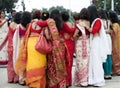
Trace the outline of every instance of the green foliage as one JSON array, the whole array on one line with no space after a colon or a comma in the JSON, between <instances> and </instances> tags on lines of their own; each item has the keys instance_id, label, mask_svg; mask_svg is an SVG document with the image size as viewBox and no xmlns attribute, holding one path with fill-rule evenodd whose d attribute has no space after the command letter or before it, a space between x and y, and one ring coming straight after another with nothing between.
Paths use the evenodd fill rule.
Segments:
<instances>
[{"instance_id":1,"label":"green foliage","mask_svg":"<svg viewBox=\"0 0 120 88\"><path fill-rule=\"evenodd\" d=\"M49 11L51 13L52 10L57 9L62 12L62 11L66 11L70 13L72 13L71 10L67 9L66 9L62 6L58 6L54 7L54 6L48 9L46 8L42 8L42 11Z\"/></svg>"},{"instance_id":2,"label":"green foliage","mask_svg":"<svg viewBox=\"0 0 120 88\"><path fill-rule=\"evenodd\" d=\"M114 9L119 15L120 13L120 0L114 0ZM93 4L99 9L102 8L104 8L104 0L97 0L97 2ZM111 0L106 0L106 10L109 10L107 11L111 10Z\"/></svg>"},{"instance_id":3,"label":"green foliage","mask_svg":"<svg viewBox=\"0 0 120 88\"><path fill-rule=\"evenodd\" d=\"M62 12L62 11L66 11L69 12L70 16L70 21L73 21L74 20L72 16L74 14L78 12L73 12L69 9L67 9L62 6L58 6L54 7L54 6L48 9L46 8L42 8L41 12L44 11L42 12L47 11L48 11L50 14L52 10L57 9Z\"/></svg>"},{"instance_id":4,"label":"green foliage","mask_svg":"<svg viewBox=\"0 0 120 88\"><path fill-rule=\"evenodd\" d=\"M25 9L26 9L24 0L21 1L22 8L23 6L23 11L25 11Z\"/></svg>"},{"instance_id":5,"label":"green foliage","mask_svg":"<svg viewBox=\"0 0 120 88\"><path fill-rule=\"evenodd\" d=\"M68 9L66 9L62 6L55 6L57 7L52 7L49 9L49 13L50 12L55 9L57 9L62 12L62 11L66 11Z\"/></svg>"},{"instance_id":6,"label":"green foliage","mask_svg":"<svg viewBox=\"0 0 120 88\"><path fill-rule=\"evenodd\" d=\"M19 0L0 0L0 10L6 9L8 11L6 12L10 12L15 6L15 3Z\"/></svg>"},{"instance_id":7,"label":"green foliage","mask_svg":"<svg viewBox=\"0 0 120 88\"><path fill-rule=\"evenodd\" d=\"M120 16L120 0L115 0L115 10Z\"/></svg>"}]
</instances>

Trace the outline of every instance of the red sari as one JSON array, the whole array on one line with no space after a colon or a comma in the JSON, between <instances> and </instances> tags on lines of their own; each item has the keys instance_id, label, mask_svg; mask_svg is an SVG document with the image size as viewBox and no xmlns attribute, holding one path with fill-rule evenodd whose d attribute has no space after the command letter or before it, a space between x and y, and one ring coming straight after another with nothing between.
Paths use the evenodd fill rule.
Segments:
<instances>
[{"instance_id":1,"label":"red sari","mask_svg":"<svg viewBox=\"0 0 120 88\"><path fill-rule=\"evenodd\" d=\"M18 82L18 77L15 72L14 70L13 63L13 41L12 41L15 30L10 27L9 26L8 39L8 48L7 46L8 50L8 64L7 68L8 76L8 82Z\"/></svg>"},{"instance_id":2,"label":"red sari","mask_svg":"<svg viewBox=\"0 0 120 88\"><path fill-rule=\"evenodd\" d=\"M66 57L67 55L66 60L66 67L67 73L66 80L67 86L71 86L72 84L72 70L73 60L73 56L75 48L75 42L73 40L73 36L75 29L76 28L71 28L66 24L68 23L64 23L63 25L63 29L61 30L61 34L64 40L65 40L65 44L67 53Z\"/></svg>"},{"instance_id":3,"label":"red sari","mask_svg":"<svg viewBox=\"0 0 120 88\"><path fill-rule=\"evenodd\" d=\"M66 88L66 81L65 76L66 78L66 73L65 58L65 47L63 43L61 41L60 43L60 38L59 33L55 25L55 22L53 20L49 19L48 21L48 25L50 30L52 41L51 40L53 47L52 54L51 52L48 56L48 60L47 64L48 62L47 67L48 65L47 72L47 76L48 88Z\"/></svg>"}]
</instances>

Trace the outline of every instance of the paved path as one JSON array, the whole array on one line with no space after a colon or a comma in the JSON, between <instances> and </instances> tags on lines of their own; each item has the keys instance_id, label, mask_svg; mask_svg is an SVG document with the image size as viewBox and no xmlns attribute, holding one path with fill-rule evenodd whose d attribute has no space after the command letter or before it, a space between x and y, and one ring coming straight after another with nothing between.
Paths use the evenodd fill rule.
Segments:
<instances>
[{"instance_id":1,"label":"paved path","mask_svg":"<svg viewBox=\"0 0 120 88\"><path fill-rule=\"evenodd\" d=\"M6 68L1 68L0 66L0 88L27 88L25 86L21 86L17 84L11 84L7 83L7 72ZM112 80L106 80L106 85L103 87L98 87L101 88L120 88L120 76L116 76L112 77ZM73 86L71 87L69 88L82 88L82 87L78 87ZM83 87L84 88L96 88L94 87ZM73 73L74 71L74 66L73 68Z\"/></svg>"}]
</instances>

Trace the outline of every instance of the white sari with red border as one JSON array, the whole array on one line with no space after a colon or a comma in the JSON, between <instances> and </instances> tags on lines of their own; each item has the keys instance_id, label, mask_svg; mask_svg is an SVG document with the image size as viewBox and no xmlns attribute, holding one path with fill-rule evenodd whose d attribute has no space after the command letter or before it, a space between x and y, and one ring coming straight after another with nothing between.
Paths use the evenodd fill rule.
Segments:
<instances>
[{"instance_id":1,"label":"white sari with red border","mask_svg":"<svg viewBox=\"0 0 120 88\"><path fill-rule=\"evenodd\" d=\"M6 65L8 61L7 56L7 40L8 30L8 26L7 22L3 24L0 28L0 49L1 47L0 52L0 65ZM3 21L4 21L4 20L3 19Z\"/></svg>"}]
</instances>

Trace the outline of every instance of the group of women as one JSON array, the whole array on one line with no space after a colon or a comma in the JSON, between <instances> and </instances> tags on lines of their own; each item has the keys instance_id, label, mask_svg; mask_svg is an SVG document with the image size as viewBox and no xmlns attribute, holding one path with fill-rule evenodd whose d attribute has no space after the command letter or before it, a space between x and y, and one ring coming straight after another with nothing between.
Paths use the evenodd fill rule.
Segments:
<instances>
[{"instance_id":1,"label":"group of women","mask_svg":"<svg viewBox=\"0 0 120 88\"><path fill-rule=\"evenodd\" d=\"M120 48L119 41L119 36L120 28L117 16L115 12L111 11L108 13L103 10L97 10L94 5L87 8L83 8L80 13L73 16L74 20L72 23L69 19L70 19L69 13L65 11L61 12L55 8L50 14L47 12L42 12L42 13L38 10L34 10L30 13L26 11L24 12L18 12L14 15L13 20L10 24L7 31L6 36L3 42L0 46L0 54L5 46L7 40L8 40L7 44L8 64L7 68L8 74L8 83L18 83L22 85L26 85L29 88L67 88L72 85L81 86L86 86L90 85L95 86L105 86L105 79L111 79L111 74L120 75L120 71L119 46ZM36 43L41 35L43 33L47 41L51 43L52 47L52 51L47 54L39 53L35 48ZM74 77L72 77L73 56L75 52L76 56L76 64L75 68ZM7 21L7 19L3 20L2 17L2 11L1 16L0 23L1 29L5 31L7 29L2 29L2 27Z\"/></svg>"},{"instance_id":2,"label":"group of women","mask_svg":"<svg viewBox=\"0 0 120 88\"><path fill-rule=\"evenodd\" d=\"M86 86L90 85L97 86L104 86L105 84L105 79L112 79L111 75L119 75L119 69L120 71L119 65L120 67L119 62L120 62L118 58L119 58L119 35L120 27L118 18L116 13L113 11L105 12L107 11L100 9L98 10L94 7L96 6L90 6L86 9L82 9L79 15L79 20L78 18L77 20L78 16L74 16L76 20L77 24L79 21L79 26L78 24L76 25L80 31L81 32L77 31L75 32L76 36L79 32L80 38L79 36L76 42L76 64L75 70L74 79L73 83L76 85Z\"/></svg>"}]
</instances>

